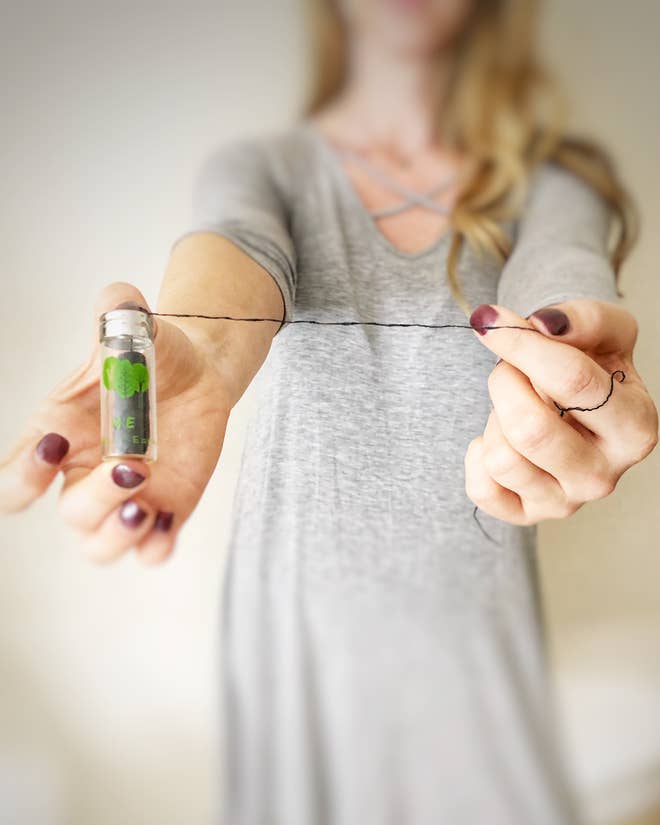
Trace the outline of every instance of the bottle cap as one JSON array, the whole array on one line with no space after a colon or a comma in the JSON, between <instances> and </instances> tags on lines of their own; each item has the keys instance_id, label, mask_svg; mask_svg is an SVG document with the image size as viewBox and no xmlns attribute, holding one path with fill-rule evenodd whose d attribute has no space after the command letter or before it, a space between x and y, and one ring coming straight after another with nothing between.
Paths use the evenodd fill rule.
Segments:
<instances>
[{"instance_id":1,"label":"bottle cap","mask_svg":"<svg viewBox=\"0 0 660 825\"><path fill-rule=\"evenodd\" d=\"M128 336L147 339L153 342L153 320L151 314L138 309L123 308L111 310L102 314L99 319L99 338L102 342L106 338L121 336Z\"/></svg>"}]
</instances>

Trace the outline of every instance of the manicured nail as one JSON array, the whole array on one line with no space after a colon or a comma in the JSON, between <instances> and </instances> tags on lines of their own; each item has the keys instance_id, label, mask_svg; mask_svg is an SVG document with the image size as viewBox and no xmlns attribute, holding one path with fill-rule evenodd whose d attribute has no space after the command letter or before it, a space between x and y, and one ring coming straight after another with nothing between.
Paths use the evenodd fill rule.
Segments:
<instances>
[{"instance_id":1,"label":"manicured nail","mask_svg":"<svg viewBox=\"0 0 660 825\"><path fill-rule=\"evenodd\" d=\"M469 320L470 325L481 335L485 335L487 331L484 327L494 324L498 316L498 312L493 306L486 304L480 304L472 313Z\"/></svg>"},{"instance_id":2,"label":"manicured nail","mask_svg":"<svg viewBox=\"0 0 660 825\"><path fill-rule=\"evenodd\" d=\"M121 506L119 515L122 522L127 526L133 528L137 528L148 514L134 501L128 500Z\"/></svg>"},{"instance_id":3,"label":"manicured nail","mask_svg":"<svg viewBox=\"0 0 660 825\"><path fill-rule=\"evenodd\" d=\"M127 300L117 305L114 309L121 309L123 308L140 310L146 313L150 312L146 308L136 302L132 300Z\"/></svg>"},{"instance_id":4,"label":"manicured nail","mask_svg":"<svg viewBox=\"0 0 660 825\"><path fill-rule=\"evenodd\" d=\"M173 519L174 513L169 511L158 511L155 521L154 525L154 529L164 532L168 531L170 529Z\"/></svg>"},{"instance_id":5,"label":"manicured nail","mask_svg":"<svg viewBox=\"0 0 660 825\"><path fill-rule=\"evenodd\" d=\"M153 323L153 340L155 341L158 336L159 326L156 319L151 311L145 307L132 300L127 300L117 305L114 309L121 309L123 308L139 310L151 316Z\"/></svg>"},{"instance_id":6,"label":"manicured nail","mask_svg":"<svg viewBox=\"0 0 660 825\"><path fill-rule=\"evenodd\" d=\"M144 481L146 477L125 464L118 464L113 467L111 475L114 482L119 486L123 488L132 488L138 485Z\"/></svg>"},{"instance_id":7,"label":"manicured nail","mask_svg":"<svg viewBox=\"0 0 660 825\"><path fill-rule=\"evenodd\" d=\"M55 432L51 432L42 437L36 447L36 452L41 459L53 465L58 464L69 450L70 443L66 438Z\"/></svg>"},{"instance_id":8,"label":"manicured nail","mask_svg":"<svg viewBox=\"0 0 660 825\"><path fill-rule=\"evenodd\" d=\"M533 313L530 317L534 317L540 320L546 328L548 332L554 335L561 335L566 333L570 327L570 322L568 316L561 310L554 308L543 308Z\"/></svg>"}]
</instances>

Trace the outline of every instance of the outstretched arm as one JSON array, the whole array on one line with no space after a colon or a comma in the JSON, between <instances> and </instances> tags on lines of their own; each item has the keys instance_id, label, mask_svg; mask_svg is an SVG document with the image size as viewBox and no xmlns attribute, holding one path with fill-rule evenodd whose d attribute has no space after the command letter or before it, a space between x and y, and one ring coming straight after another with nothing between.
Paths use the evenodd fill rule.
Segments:
<instances>
[{"instance_id":1,"label":"outstretched arm","mask_svg":"<svg viewBox=\"0 0 660 825\"><path fill-rule=\"evenodd\" d=\"M482 435L472 440L465 455L466 492L477 506L495 517L514 524L530 525L545 519L568 517L586 502L611 494L622 473L653 451L658 441L658 412L632 361L638 330L636 319L620 304L606 247L609 216L605 203L574 175L558 167L546 166L539 177L520 222L515 248L501 275L497 304L477 306L471 317L477 338L501 358L487 380L493 407ZM522 329L486 329L493 325L513 325L531 328L532 332ZM583 407L560 414L559 408Z\"/></svg>"},{"instance_id":2,"label":"outstretched arm","mask_svg":"<svg viewBox=\"0 0 660 825\"><path fill-rule=\"evenodd\" d=\"M195 232L182 238L173 248L162 282L156 312L166 313L219 315L284 319L284 306L282 294L275 280L254 260L227 238L212 232ZM278 321L253 322L221 321L213 319L168 317L168 321L182 329L208 353L219 375L229 410L237 402L266 358L273 338L281 327Z\"/></svg>"}]
</instances>

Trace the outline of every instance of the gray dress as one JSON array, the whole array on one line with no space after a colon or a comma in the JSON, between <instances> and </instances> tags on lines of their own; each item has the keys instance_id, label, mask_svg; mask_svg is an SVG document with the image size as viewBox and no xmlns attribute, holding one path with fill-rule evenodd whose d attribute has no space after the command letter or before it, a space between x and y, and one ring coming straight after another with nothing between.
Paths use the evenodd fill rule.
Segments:
<instances>
[{"instance_id":1,"label":"gray dress","mask_svg":"<svg viewBox=\"0 0 660 825\"><path fill-rule=\"evenodd\" d=\"M464 456L469 441L482 433L491 407L486 378L498 359L469 330L285 324L275 336L267 359L256 377L257 405L249 426L235 499L223 604L223 745L222 804L225 825L566 825L577 821L573 787L556 733L552 694L547 678L535 566L536 528L510 525L479 510L479 521L497 544L481 533L465 490ZM215 149L203 162L195 181L191 222L179 238L198 230L214 231L232 240L270 273L283 293L286 319L467 323L446 285L447 234L418 255L400 251L384 237L359 199L333 150L305 120L281 131L236 139ZM575 176L548 162L536 172L522 218L506 227L516 245L504 268L465 249L459 271L463 290L471 304L500 303L525 316L545 305L579 297L618 301L614 275L605 253L609 220L605 204Z\"/></svg>"}]
</instances>

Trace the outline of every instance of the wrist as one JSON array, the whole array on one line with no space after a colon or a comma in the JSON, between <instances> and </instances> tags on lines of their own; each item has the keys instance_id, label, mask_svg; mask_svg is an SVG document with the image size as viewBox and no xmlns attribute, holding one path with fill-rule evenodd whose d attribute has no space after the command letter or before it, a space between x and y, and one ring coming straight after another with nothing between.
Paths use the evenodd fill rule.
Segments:
<instances>
[{"instance_id":1,"label":"wrist","mask_svg":"<svg viewBox=\"0 0 660 825\"><path fill-rule=\"evenodd\" d=\"M280 324L273 322L248 322L194 318L179 318L173 317L167 319L180 328L187 337L208 369L213 375L224 406L229 410L237 403L267 356L272 339Z\"/></svg>"}]
</instances>

